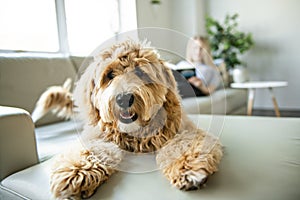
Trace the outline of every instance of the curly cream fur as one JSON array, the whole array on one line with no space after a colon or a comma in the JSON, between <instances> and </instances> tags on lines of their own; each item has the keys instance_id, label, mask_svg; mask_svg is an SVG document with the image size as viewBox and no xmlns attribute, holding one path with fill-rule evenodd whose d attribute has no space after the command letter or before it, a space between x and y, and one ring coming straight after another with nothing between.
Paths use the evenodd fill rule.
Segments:
<instances>
[{"instance_id":1,"label":"curly cream fur","mask_svg":"<svg viewBox=\"0 0 300 200\"><path fill-rule=\"evenodd\" d=\"M182 134L178 135L172 140L171 140L162 148L157 157L157 162L165 175L173 185L180 189L188 190L193 189L199 189L204 180L206 181L207 176L212 174L218 170L218 165L221 159L222 155L222 150L221 145L217 139L210 135L208 135L202 131L198 129L190 132L183 132Z\"/></svg>"},{"instance_id":2,"label":"curly cream fur","mask_svg":"<svg viewBox=\"0 0 300 200\"><path fill-rule=\"evenodd\" d=\"M62 198L67 198L71 196L79 196L88 197L92 195L97 187L101 184L108 179L109 175L111 175L113 171L112 169L107 167L94 158L89 151L82 151L80 155L77 160L72 160L67 157L62 157L55 162L60 163L57 167L53 172L51 178L51 191L53 191L54 196Z\"/></svg>"},{"instance_id":3,"label":"curly cream fur","mask_svg":"<svg viewBox=\"0 0 300 200\"><path fill-rule=\"evenodd\" d=\"M78 106L79 113L85 124L82 136L83 147L77 147L59 157L54 164L51 179L51 190L55 197L60 199L72 197L73 198L88 197L116 171L123 158L123 152L157 152L157 163L163 173L170 181L172 185L184 190L197 189L204 183L208 176L217 171L217 167L222 157L222 149L218 139L197 128L188 118L182 109L176 83L171 70L167 67L165 62L159 58L157 52L146 43L140 43L130 40L116 45L101 52L88 67L78 81L74 93L75 105ZM126 109L117 104L117 95L129 92L135 99ZM132 122L123 122L121 116L126 112L125 116L136 117Z\"/></svg>"},{"instance_id":4,"label":"curly cream fur","mask_svg":"<svg viewBox=\"0 0 300 200\"><path fill-rule=\"evenodd\" d=\"M67 79L63 85L61 86L54 86L50 87L44 92L42 94L38 100L35 107L34 111L32 113L32 118L34 122L35 122L45 115L47 112L51 111L59 117L69 119L73 114L73 102L72 95L70 91L71 87L71 79Z\"/></svg>"}]
</instances>

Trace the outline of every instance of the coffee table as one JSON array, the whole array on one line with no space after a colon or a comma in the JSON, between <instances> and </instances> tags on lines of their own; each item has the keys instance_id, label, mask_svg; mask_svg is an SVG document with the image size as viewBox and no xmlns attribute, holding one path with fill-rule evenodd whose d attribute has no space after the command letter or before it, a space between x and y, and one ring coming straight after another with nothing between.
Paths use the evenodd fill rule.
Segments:
<instances>
[{"instance_id":1,"label":"coffee table","mask_svg":"<svg viewBox=\"0 0 300 200\"><path fill-rule=\"evenodd\" d=\"M269 91L271 95L274 107L275 113L277 117L280 117L280 112L279 110L277 101L273 92L273 88L282 87L284 87L288 85L288 83L284 81L262 81L258 82L252 82L236 83L232 83L230 86L233 88L244 89L248 89L248 100L247 113L248 115L252 115L252 112L255 94L255 90L257 89L261 89L268 88Z\"/></svg>"}]
</instances>

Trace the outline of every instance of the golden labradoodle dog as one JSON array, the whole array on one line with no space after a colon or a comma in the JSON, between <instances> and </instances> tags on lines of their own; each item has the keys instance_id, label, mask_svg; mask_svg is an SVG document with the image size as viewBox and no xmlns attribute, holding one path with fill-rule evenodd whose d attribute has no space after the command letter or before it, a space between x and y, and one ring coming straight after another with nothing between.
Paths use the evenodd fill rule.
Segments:
<instances>
[{"instance_id":1,"label":"golden labradoodle dog","mask_svg":"<svg viewBox=\"0 0 300 200\"><path fill-rule=\"evenodd\" d=\"M205 182L208 176L216 172L222 156L222 148L218 139L197 128L187 117L184 113L180 102L181 98L178 92L176 83L171 70L159 56L156 51L146 43L141 43L128 40L101 52L87 68L76 85L74 92L74 101L85 124L82 134L82 145L60 155L55 161L51 178L51 190L54 196L59 199L70 198L86 198L91 196L100 185L106 181L118 170L118 166L122 161L125 152L144 153L154 152L158 166L171 184L182 190L191 190L200 188Z\"/></svg>"}]
</instances>

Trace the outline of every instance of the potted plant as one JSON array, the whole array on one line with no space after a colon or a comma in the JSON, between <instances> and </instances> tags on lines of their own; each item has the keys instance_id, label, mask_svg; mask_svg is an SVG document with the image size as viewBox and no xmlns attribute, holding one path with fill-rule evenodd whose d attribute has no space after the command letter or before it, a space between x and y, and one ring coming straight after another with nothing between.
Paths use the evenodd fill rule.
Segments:
<instances>
[{"instance_id":1,"label":"potted plant","mask_svg":"<svg viewBox=\"0 0 300 200\"><path fill-rule=\"evenodd\" d=\"M222 23L208 16L206 18L206 29L211 47L212 53L214 59L223 59L229 72L238 66L246 66L246 64L240 60L240 56L250 49L254 44L251 33L245 33L238 30L238 21L237 23L238 13L233 15L226 15L224 22ZM237 82L242 82L246 80L240 80Z\"/></svg>"}]
</instances>

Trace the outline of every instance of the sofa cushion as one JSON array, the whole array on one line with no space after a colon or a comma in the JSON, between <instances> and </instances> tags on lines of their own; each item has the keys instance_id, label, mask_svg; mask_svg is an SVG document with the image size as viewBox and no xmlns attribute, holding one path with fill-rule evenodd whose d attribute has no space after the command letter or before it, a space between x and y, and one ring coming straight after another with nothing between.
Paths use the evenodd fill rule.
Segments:
<instances>
[{"instance_id":1,"label":"sofa cushion","mask_svg":"<svg viewBox=\"0 0 300 200\"><path fill-rule=\"evenodd\" d=\"M246 90L242 90L229 88L225 88L224 90L221 89L216 91L211 95L209 96L184 98L182 101L182 105L183 105L185 111L189 114L230 114L236 110L243 106L245 107L247 103L247 92Z\"/></svg>"},{"instance_id":2,"label":"sofa cushion","mask_svg":"<svg viewBox=\"0 0 300 200\"><path fill-rule=\"evenodd\" d=\"M35 104L42 92L46 90L49 86L60 85L69 77L74 80L77 73L70 59L66 57L51 57L47 58L39 57L0 57L0 69L1 73L0 84L0 104L3 105L22 108L31 113L33 111ZM36 124L38 125L45 124L60 120L50 113Z\"/></svg>"},{"instance_id":3,"label":"sofa cushion","mask_svg":"<svg viewBox=\"0 0 300 200\"><path fill-rule=\"evenodd\" d=\"M51 165L52 159L49 160L14 174L3 180L1 183L2 190L6 190L9 193L15 193L16 196L20 196L24 199L30 199L34 200L47 199L51 199L50 184L49 180L51 169Z\"/></svg>"},{"instance_id":4,"label":"sofa cushion","mask_svg":"<svg viewBox=\"0 0 300 200\"><path fill-rule=\"evenodd\" d=\"M248 117L225 116L225 121L220 138L225 148L224 158L221 162L219 172L210 177L207 183L207 187L197 191L184 192L172 187L159 171L155 171L142 174L121 172L115 174L103 185L98 190L90 199L114 199L131 200L138 199L153 200L155 195L157 199L195 199L199 200L203 199L208 200L251 200L255 199L260 200L266 199L279 200L284 199L295 200L299 198L300 194L300 184L299 180L300 172L299 164L300 162L298 141L299 139L300 119L292 118ZM49 179L50 170L52 159L40 164L14 174L3 180L0 189L13 192L14 194L24 196L30 199L51 199ZM199 121L202 127L206 129L211 125L211 116L205 116L195 115L190 117L195 121ZM2 197L6 200L6 195Z\"/></svg>"},{"instance_id":5,"label":"sofa cushion","mask_svg":"<svg viewBox=\"0 0 300 200\"><path fill-rule=\"evenodd\" d=\"M21 169L23 169L37 163L38 161L38 157L36 153L36 142L34 132L34 126L29 113L22 109L17 108L0 106L0 179L1 179Z\"/></svg>"},{"instance_id":6,"label":"sofa cushion","mask_svg":"<svg viewBox=\"0 0 300 200\"><path fill-rule=\"evenodd\" d=\"M63 151L75 141L80 139L78 135L82 132L83 123L80 122L75 120L70 120L68 121L60 122L48 125L46 125L39 127L35 129L37 147L38 157L40 161L42 161L46 160Z\"/></svg>"}]
</instances>

